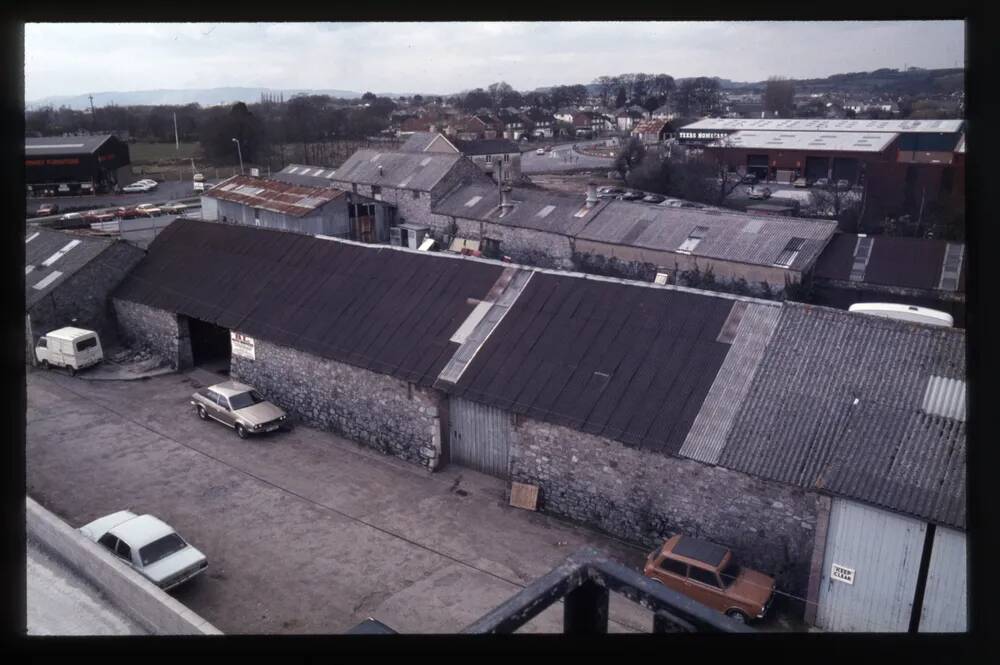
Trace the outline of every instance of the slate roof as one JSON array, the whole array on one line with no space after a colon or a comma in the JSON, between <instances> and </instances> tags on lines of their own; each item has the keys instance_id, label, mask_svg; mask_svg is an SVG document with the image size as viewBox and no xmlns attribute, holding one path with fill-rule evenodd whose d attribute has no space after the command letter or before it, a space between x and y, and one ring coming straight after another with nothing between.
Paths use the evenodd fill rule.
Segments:
<instances>
[{"instance_id":1,"label":"slate roof","mask_svg":"<svg viewBox=\"0 0 1000 665\"><path fill-rule=\"evenodd\" d=\"M429 132L419 131L413 133L398 150L402 152L422 152L428 148L433 141L439 137L441 137L447 140L448 139L438 132ZM455 144L454 140L449 140L450 143Z\"/></svg>"},{"instance_id":2,"label":"slate roof","mask_svg":"<svg viewBox=\"0 0 1000 665\"><path fill-rule=\"evenodd\" d=\"M601 201L582 218L574 217L580 210L585 208L585 196L554 193L550 191L513 187L510 196L514 204L501 218L499 209L500 197L496 184L464 184L451 192L431 208L435 214L493 222L508 226L568 235L574 235L608 203ZM480 198L470 206L466 205L476 198ZM540 216L548 208L548 212Z\"/></svg>"},{"instance_id":3,"label":"slate roof","mask_svg":"<svg viewBox=\"0 0 1000 665\"><path fill-rule=\"evenodd\" d=\"M812 264L836 230L836 223L824 220L805 220L788 217L758 216L726 211L711 211L650 205L634 202L612 201L576 236L581 240L675 252L697 226L707 228L704 237L690 254L757 265L773 265L792 238L801 238L806 241L789 268L793 270L805 270Z\"/></svg>"},{"instance_id":4,"label":"slate roof","mask_svg":"<svg viewBox=\"0 0 1000 665\"><path fill-rule=\"evenodd\" d=\"M264 229L191 220L176 220L153 241L146 256L117 289L113 297L183 314L275 343L423 385L431 384L458 346L448 340L473 309L467 299L484 297L502 272L502 267L489 263L392 249L384 246L362 246Z\"/></svg>"},{"instance_id":5,"label":"slate roof","mask_svg":"<svg viewBox=\"0 0 1000 665\"><path fill-rule=\"evenodd\" d=\"M718 462L720 466L810 489L823 490L946 525L965 528L965 423L922 411L931 376L965 381L965 335L961 330L923 325L787 302Z\"/></svg>"},{"instance_id":6,"label":"slate roof","mask_svg":"<svg viewBox=\"0 0 1000 665\"><path fill-rule=\"evenodd\" d=\"M280 171L272 174L271 179L291 184L309 187L330 187L334 186L331 179L336 170L329 167L321 167L296 164L289 164Z\"/></svg>"},{"instance_id":7,"label":"slate roof","mask_svg":"<svg viewBox=\"0 0 1000 665\"><path fill-rule=\"evenodd\" d=\"M464 140L455 139L451 141L460 151L464 155L473 155L502 154L506 153L519 154L521 149L512 141L505 139L496 139Z\"/></svg>"},{"instance_id":8,"label":"slate roof","mask_svg":"<svg viewBox=\"0 0 1000 665\"><path fill-rule=\"evenodd\" d=\"M943 120L931 119L879 120L853 119L789 119L775 118L753 119L707 118L681 127L681 131L700 130L744 130L825 132L829 131L914 133L918 132L951 133L961 131L965 120L957 119Z\"/></svg>"},{"instance_id":9,"label":"slate roof","mask_svg":"<svg viewBox=\"0 0 1000 665\"><path fill-rule=\"evenodd\" d=\"M102 135L88 136L53 137L34 137L25 139L25 151L27 157L50 155L88 155L94 153L106 142L115 137L111 133Z\"/></svg>"},{"instance_id":10,"label":"slate roof","mask_svg":"<svg viewBox=\"0 0 1000 665\"><path fill-rule=\"evenodd\" d=\"M373 185L422 191L429 191L440 182L463 157L457 154L429 153L407 153L362 149L355 152L337 171L332 180L339 182ZM383 169L380 176L379 165Z\"/></svg>"},{"instance_id":11,"label":"slate roof","mask_svg":"<svg viewBox=\"0 0 1000 665\"><path fill-rule=\"evenodd\" d=\"M871 251L861 283L888 286L933 290L939 287L948 241L935 239L874 236ZM813 275L818 278L845 281L850 280L858 236L851 234L837 234L817 261ZM963 260L957 290L964 293L966 264Z\"/></svg>"},{"instance_id":12,"label":"slate roof","mask_svg":"<svg viewBox=\"0 0 1000 665\"><path fill-rule=\"evenodd\" d=\"M244 176L234 176L205 191L203 196L240 204L295 217L303 217L345 195L345 191L329 187L307 187L269 179Z\"/></svg>"},{"instance_id":13,"label":"slate roof","mask_svg":"<svg viewBox=\"0 0 1000 665\"><path fill-rule=\"evenodd\" d=\"M114 240L83 237L42 228L27 231L25 250L25 268L31 270L25 274L25 289L26 307L30 308L81 269L96 259L113 244ZM47 260L56 256L61 250L66 250L47 266L41 265ZM38 284L44 284L41 289L35 288ZM66 249L70 242L74 244Z\"/></svg>"},{"instance_id":14,"label":"slate roof","mask_svg":"<svg viewBox=\"0 0 1000 665\"><path fill-rule=\"evenodd\" d=\"M717 339L735 300L704 294L542 272L535 272L513 305L450 390L463 397L515 413L619 440L626 445L664 453L677 453L730 347Z\"/></svg>"}]
</instances>

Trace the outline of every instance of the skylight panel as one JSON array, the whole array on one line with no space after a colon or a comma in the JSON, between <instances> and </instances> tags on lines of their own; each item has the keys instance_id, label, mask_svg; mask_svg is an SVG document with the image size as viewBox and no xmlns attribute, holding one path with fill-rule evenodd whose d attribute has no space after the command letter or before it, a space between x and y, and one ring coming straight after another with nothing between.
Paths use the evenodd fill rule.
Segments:
<instances>
[{"instance_id":1,"label":"skylight panel","mask_svg":"<svg viewBox=\"0 0 1000 665\"><path fill-rule=\"evenodd\" d=\"M700 243L709 229L703 226L697 226L692 230L687 238L677 249L678 252L685 253L691 253Z\"/></svg>"},{"instance_id":2,"label":"skylight panel","mask_svg":"<svg viewBox=\"0 0 1000 665\"><path fill-rule=\"evenodd\" d=\"M37 290L42 290L50 285L60 277L63 273L59 271L54 271L32 287Z\"/></svg>"},{"instance_id":3,"label":"skylight panel","mask_svg":"<svg viewBox=\"0 0 1000 665\"><path fill-rule=\"evenodd\" d=\"M30 242L36 238L40 235L40 232L35 232L35 233L26 238L25 242L27 243Z\"/></svg>"},{"instance_id":4,"label":"skylight panel","mask_svg":"<svg viewBox=\"0 0 1000 665\"><path fill-rule=\"evenodd\" d=\"M556 206L552 205L547 205L541 209L537 214L538 217L543 218L547 217L554 210Z\"/></svg>"},{"instance_id":5,"label":"skylight panel","mask_svg":"<svg viewBox=\"0 0 1000 665\"><path fill-rule=\"evenodd\" d=\"M44 261L41 266L48 267L58 260L68 252L81 243L81 240L72 240Z\"/></svg>"},{"instance_id":6,"label":"skylight panel","mask_svg":"<svg viewBox=\"0 0 1000 665\"><path fill-rule=\"evenodd\" d=\"M482 200L483 197L479 195L471 197L465 204L464 203L465 207L472 207Z\"/></svg>"},{"instance_id":7,"label":"skylight panel","mask_svg":"<svg viewBox=\"0 0 1000 665\"><path fill-rule=\"evenodd\" d=\"M776 261L774 265L780 267L790 267L795 260L806 241L805 239L792 237L788 242Z\"/></svg>"}]
</instances>

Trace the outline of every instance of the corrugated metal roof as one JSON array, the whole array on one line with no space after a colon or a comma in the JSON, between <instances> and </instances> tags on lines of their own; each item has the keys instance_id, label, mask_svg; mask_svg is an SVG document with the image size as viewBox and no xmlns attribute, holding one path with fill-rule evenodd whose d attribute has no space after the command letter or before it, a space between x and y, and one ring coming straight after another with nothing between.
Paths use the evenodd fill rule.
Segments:
<instances>
[{"instance_id":1,"label":"corrugated metal roof","mask_svg":"<svg viewBox=\"0 0 1000 665\"><path fill-rule=\"evenodd\" d=\"M301 186L312 187L334 187L334 183L330 181L336 170L330 167L321 167L290 164L280 171L271 174L270 179ZM314 175L318 169L320 175Z\"/></svg>"},{"instance_id":2,"label":"corrugated metal roof","mask_svg":"<svg viewBox=\"0 0 1000 665\"><path fill-rule=\"evenodd\" d=\"M651 119L649 120L645 120L637 124L632 131L633 133L650 134L657 134L661 132L666 125L668 121L655 119Z\"/></svg>"},{"instance_id":3,"label":"corrugated metal roof","mask_svg":"<svg viewBox=\"0 0 1000 665\"><path fill-rule=\"evenodd\" d=\"M72 154L85 155L94 153L105 143L115 137L110 134L85 136L25 138L25 152L27 157L47 155L67 155Z\"/></svg>"},{"instance_id":4,"label":"corrugated metal roof","mask_svg":"<svg viewBox=\"0 0 1000 665\"><path fill-rule=\"evenodd\" d=\"M866 236L871 243L871 250L858 281L869 284L931 290L940 288L942 274L949 242L944 240L920 238L908 238L884 236ZM860 237L852 234L836 234L816 262L814 276L818 278L845 281L851 280L852 270L855 264L855 253ZM955 286L964 285L960 278L965 269L964 262L960 262Z\"/></svg>"},{"instance_id":5,"label":"corrugated metal roof","mask_svg":"<svg viewBox=\"0 0 1000 665\"><path fill-rule=\"evenodd\" d=\"M937 415L962 421L966 421L966 386L965 381L935 376L929 378L923 402L922 410L929 415Z\"/></svg>"},{"instance_id":6,"label":"corrugated metal roof","mask_svg":"<svg viewBox=\"0 0 1000 665\"><path fill-rule=\"evenodd\" d=\"M886 149L898 135L897 133L881 132L827 131L822 132L810 131L738 131L723 140L709 145L717 146L725 144L736 148L759 149L779 148L789 150L868 152L880 152Z\"/></svg>"},{"instance_id":7,"label":"corrugated metal roof","mask_svg":"<svg viewBox=\"0 0 1000 665\"><path fill-rule=\"evenodd\" d=\"M877 120L853 119L779 119L775 118L755 119L706 118L682 127L680 131L700 130L705 131L732 130L799 131L822 132L832 131L845 132L879 132L912 133L924 132L941 133L952 133L960 131L964 125L964 120L958 119L943 120L935 119Z\"/></svg>"},{"instance_id":8,"label":"corrugated metal roof","mask_svg":"<svg viewBox=\"0 0 1000 665\"><path fill-rule=\"evenodd\" d=\"M252 207L297 217L302 217L343 196L347 192L330 187L306 187L269 179L244 176L235 176L206 191L203 196L241 204Z\"/></svg>"},{"instance_id":9,"label":"corrugated metal roof","mask_svg":"<svg viewBox=\"0 0 1000 665\"><path fill-rule=\"evenodd\" d=\"M617 440L629 445L666 453L678 452L730 347L716 340L735 302L731 299L670 289L536 272L495 330L491 333L450 391L466 399Z\"/></svg>"},{"instance_id":10,"label":"corrugated metal roof","mask_svg":"<svg viewBox=\"0 0 1000 665\"><path fill-rule=\"evenodd\" d=\"M583 217L576 216L585 206L585 194L573 195L529 188L513 187L509 194L514 206L500 214L500 195L496 185L469 183L455 189L431 207L433 213L461 218L486 221L513 227L525 228L573 236L587 224L607 202L601 201ZM539 215L545 208L551 208L547 214Z\"/></svg>"},{"instance_id":11,"label":"corrugated metal roof","mask_svg":"<svg viewBox=\"0 0 1000 665\"><path fill-rule=\"evenodd\" d=\"M502 272L502 266L471 260L325 240L303 235L241 226L179 219L162 231L152 243L144 260L133 270L113 296L189 316L279 344L423 385L432 383L458 346L448 340L473 309L468 298L483 299Z\"/></svg>"},{"instance_id":12,"label":"corrugated metal roof","mask_svg":"<svg viewBox=\"0 0 1000 665\"><path fill-rule=\"evenodd\" d=\"M810 488L820 488L924 518L964 527L964 509L959 516L950 497L964 495L964 476L955 471L953 454L959 440L964 451L964 429L951 425L936 427L941 417L924 415L922 408L930 376L965 380L965 335L961 330L923 325L786 302L780 319L717 463L753 475ZM902 459L911 460L904 474Z\"/></svg>"},{"instance_id":13,"label":"corrugated metal roof","mask_svg":"<svg viewBox=\"0 0 1000 665\"><path fill-rule=\"evenodd\" d=\"M705 226L708 230L691 254L699 256L770 266L775 263L792 238L807 240L790 267L800 271L810 266L836 231L836 222L767 216L760 217L727 211L710 211L649 205L633 202L611 201L577 234L578 238L595 242L641 247L660 251L675 252L695 228ZM748 221L760 221L759 228L755 223L748 232Z\"/></svg>"},{"instance_id":14,"label":"corrugated metal roof","mask_svg":"<svg viewBox=\"0 0 1000 665\"><path fill-rule=\"evenodd\" d=\"M30 241L25 243L25 288L26 306L30 308L44 297L53 291L55 287L92 261L114 243L111 239L83 238L44 228L40 228L29 236Z\"/></svg>"},{"instance_id":15,"label":"corrugated metal roof","mask_svg":"<svg viewBox=\"0 0 1000 665\"><path fill-rule=\"evenodd\" d=\"M422 191L429 191L445 177L463 157L457 154L429 153L380 152L363 149L357 151L338 169L332 181L342 183L376 185L390 187L398 187L398 183L409 178L407 189ZM429 163L423 164L427 157L432 158Z\"/></svg>"}]
</instances>

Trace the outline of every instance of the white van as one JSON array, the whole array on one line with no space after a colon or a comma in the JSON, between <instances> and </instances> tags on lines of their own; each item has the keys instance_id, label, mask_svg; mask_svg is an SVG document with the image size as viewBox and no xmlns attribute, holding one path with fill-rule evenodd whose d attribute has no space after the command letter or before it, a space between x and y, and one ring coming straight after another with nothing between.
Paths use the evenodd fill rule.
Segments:
<instances>
[{"instance_id":1,"label":"white van","mask_svg":"<svg viewBox=\"0 0 1000 665\"><path fill-rule=\"evenodd\" d=\"M91 366L103 360L103 352L97 332L73 327L65 327L48 333L40 338L35 349L36 359L43 368L47 369L51 367L67 367L72 376L78 370Z\"/></svg>"},{"instance_id":2,"label":"white van","mask_svg":"<svg viewBox=\"0 0 1000 665\"><path fill-rule=\"evenodd\" d=\"M950 327L954 326L953 317L947 313L932 309L909 305L890 303L859 303L850 306L849 311L900 320L939 326Z\"/></svg>"}]
</instances>

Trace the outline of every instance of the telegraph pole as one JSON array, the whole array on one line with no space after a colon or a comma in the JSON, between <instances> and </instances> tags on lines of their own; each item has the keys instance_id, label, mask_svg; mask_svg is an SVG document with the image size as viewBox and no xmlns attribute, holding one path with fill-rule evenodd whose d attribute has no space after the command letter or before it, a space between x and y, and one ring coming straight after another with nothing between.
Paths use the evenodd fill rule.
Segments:
<instances>
[{"instance_id":1,"label":"telegraph pole","mask_svg":"<svg viewBox=\"0 0 1000 665\"><path fill-rule=\"evenodd\" d=\"M92 116L92 128L96 129L96 115L94 106L93 101L93 95L88 95L90 103L91 110Z\"/></svg>"},{"instance_id":2,"label":"telegraph pole","mask_svg":"<svg viewBox=\"0 0 1000 665\"><path fill-rule=\"evenodd\" d=\"M179 152L179 140L177 126L176 115L176 111L173 114L173 121L175 133L175 149Z\"/></svg>"}]
</instances>

